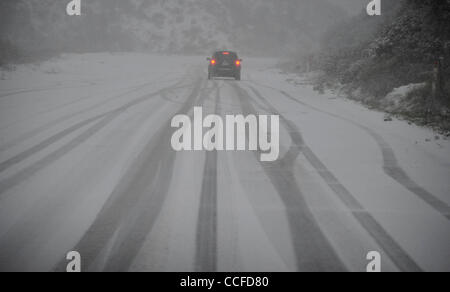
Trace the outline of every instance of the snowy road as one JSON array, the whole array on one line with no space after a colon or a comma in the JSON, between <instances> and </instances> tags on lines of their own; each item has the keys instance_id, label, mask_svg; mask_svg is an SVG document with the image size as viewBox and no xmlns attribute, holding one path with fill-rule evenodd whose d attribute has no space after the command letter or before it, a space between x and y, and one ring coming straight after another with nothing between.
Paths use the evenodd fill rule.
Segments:
<instances>
[{"instance_id":1,"label":"snowy road","mask_svg":"<svg viewBox=\"0 0 450 292\"><path fill-rule=\"evenodd\" d=\"M206 81L206 64L201 57L164 57L158 56L93 54L68 56L39 65L20 66L16 72L6 73L0 83L0 271L65 271L67 252L74 250L81 253L83 271L366 271L368 252L377 251L382 255L382 271L450 271L450 141L426 129L400 121L384 122L383 114L328 93L319 95L304 80L272 70L273 60L252 59L244 60L243 81L225 80ZM170 142L174 130L169 123L176 114L193 115L194 106L202 106L205 114L253 114L280 115L280 159L274 162L260 162L259 153L245 151L193 152L174 152Z\"/></svg>"}]
</instances>

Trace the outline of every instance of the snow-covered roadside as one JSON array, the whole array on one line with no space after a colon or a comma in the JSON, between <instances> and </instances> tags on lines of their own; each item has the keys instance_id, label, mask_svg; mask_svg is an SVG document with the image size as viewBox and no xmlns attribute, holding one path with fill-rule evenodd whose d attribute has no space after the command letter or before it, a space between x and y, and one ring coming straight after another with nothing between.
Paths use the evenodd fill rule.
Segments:
<instances>
[{"instance_id":1,"label":"snow-covered roadside","mask_svg":"<svg viewBox=\"0 0 450 292\"><path fill-rule=\"evenodd\" d=\"M448 220L417 195L383 172L383 161L382 150L392 150L399 168L403 169L413 182L450 206L450 184L448 180L450 172L450 140L429 129L413 125L405 121L394 119L390 122L385 122L385 113L370 110L355 101L340 98L329 91L322 94L317 93L307 81L295 75L285 75L274 69L264 70L253 70L249 78L255 86L262 87L264 95L273 97L270 101L283 113L299 126L309 146L348 189L375 217L396 240L427 270L449 270L449 255L450 231ZM294 105L281 91L300 101ZM254 62L254 69L262 65Z\"/></svg>"},{"instance_id":2,"label":"snow-covered roadside","mask_svg":"<svg viewBox=\"0 0 450 292\"><path fill-rule=\"evenodd\" d=\"M383 137L394 150L400 164L406 169L408 173L420 182L425 183L426 187L434 190L440 189L439 196L450 204L450 188L446 187L442 188L442 184L438 184L437 180L444 182L450 173L450 138L436 132L429 128L418 126L396 118L391 121L385 121L385 113L368 109L363 105L355 101L341 97L330 91L321 94L315 91L308 81L294 74L284 74L274 69L269 69L254 75L254 80L258 80L259 83L291 93L295 97L313 107L312 111L330 117L336 120L333 114L353 122L372 129ZM318 131L317 135L326 135L326 133ZM279 88L281 83L283 87Z\"/></svg>"},{"instance_id":3,"label":"snow-covered roadside","mask_svg":"<svg viewBox=\"0 0 450 292\"><path fill-rule=\"evenodd\" d=\"M67 86L91 86L105 82L110 82L115 79L120 81L126 78L128 81L139 78L143 79L145 75L158 73L152 69L158 57L140 54L123 54L94 53L90 54L65 54L40 63L36 63L16 65L13 70L3 70L4 79L0 80L0 92L11 92L23 90L27 90L62 87ZM147 60L147 67L142 61ZM124 66L124 64L131 65L136 66Z\"/></svg>"}]
</instances>

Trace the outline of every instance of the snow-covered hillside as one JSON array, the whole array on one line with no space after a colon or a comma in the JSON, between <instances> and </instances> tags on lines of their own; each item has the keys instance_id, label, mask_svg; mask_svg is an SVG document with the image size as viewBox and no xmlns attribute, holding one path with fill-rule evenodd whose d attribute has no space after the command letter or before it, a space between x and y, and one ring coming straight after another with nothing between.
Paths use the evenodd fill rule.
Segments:
<instances>
[{"instance_id":1,"label":"snow-covered hillside","mask_svg":"<svg viewBox=\"0 0 450 292\"><path fill-rule=\"evenodd\" d=\"M300 1L284 0L280 1L266 0L236 1L214 0L192 0L182 1L178 0L156 1L134 0L134 8L141 12L140 17L136 17L137 13L131 13L122 17L122 21L126 30L131 32L140 44L147 44L153 51L174 52L203 52L218 48L234 48L246 51L256 51L256 53L285 52L298 50L300 44L307 48L312 48L324 30L344 16L343 12L326 0L306 0Z\"/></svg>"},{"instance_id":2,"label":"snow-covered hillside","mask_svg":"<svg viewBox=\"0 0 450 292\"><path fill-rule=\"evenodd\" d=\"M174 53L207 53L218 48L226 48L258 54L281 54L302 50L313 51L324 31L347 15L330 0L153 0L98 0L82 1L82 17L70 17L65 14L65 1L53 0L19 0L1 2L0 9L6 16L0 20L0 48L6 42L18 47L26 55L34 55L41 52L135 51Z\"/></svg>"},{"instance_id":3,"label":"snow-covered hillside","mask_svg":"<svg viewBox=\"0 0 450 292\"><path fill-rule=\"evenodd\" d=\"M187 0L182 1L178 0L156 1L151 2L143 0L133 0L135 7L140 13L123 14L121 21L123 25L123 29L132 33L137 43L146 46L154 51L161 52L179 52L184 51L190 53L205 51L205 49L222 48L229 47L233 41L232 38L233 34L231 26L232 20L227 9L220 0Z\"/></svg>"}]
</instances>

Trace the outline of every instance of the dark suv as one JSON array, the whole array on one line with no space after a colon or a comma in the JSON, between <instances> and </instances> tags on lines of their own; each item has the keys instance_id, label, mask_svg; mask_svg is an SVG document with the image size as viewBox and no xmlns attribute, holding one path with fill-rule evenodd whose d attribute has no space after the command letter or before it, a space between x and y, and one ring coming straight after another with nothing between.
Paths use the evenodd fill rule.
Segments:
<instances>
[{"instance_id":1,"label":"dark suv","mask_svg":"<svg viewBox=\"0 0 450 292\"><path fill-rule=\"evenodd\" d=\"M241 68L242 59L239 59L237 54L235 52L227 51L218 51L214 53L213 58L206 58L209 62L208 73L208 79L210 80L216 77L232 77L237 80L241 80Z\"/></svg>"}]
</instances>

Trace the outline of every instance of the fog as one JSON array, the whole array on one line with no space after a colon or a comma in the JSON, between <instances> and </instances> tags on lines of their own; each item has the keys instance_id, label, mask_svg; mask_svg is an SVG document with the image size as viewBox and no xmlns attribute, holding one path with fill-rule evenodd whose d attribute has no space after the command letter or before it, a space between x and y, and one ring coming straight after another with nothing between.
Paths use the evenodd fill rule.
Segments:
<instances>
[{"instance_id":1,"label":"fog","mask_svg":"<svg viewBox=\"0 0 450 292\"><path fill-rule=\"evenodd\" d=\"M65 9L70 0L0 0L0 271L143 271L214 272L381 271L385 272L450 271L450 0L382 0L382 15L369 16L365 8L370 0L81 0L80 14Z\"/></svg>"},{"instance_id":2,"label":"fog","mask_svg":"<svg viewBox=\"0 0 450 292\"><path fill-rule=\"evenodd\" d=\"M256 55L282 55L316 50L323 35L329 28L357 13L363 8L365 0L236 0L232 1L222 0L123 0L119 1L103 0L82 1L82 16L69 16L64 13L68 1L52 0L2 0L0 7L3 15L0 21L0 38L3 55L9 54L8 49L19 52L26 57L49 55L66 52L117 51L133 51L182 54L203 54L218 48L229 48Z\"/></svg>"},{"instance_id":3,"label":"fog","mask_svg":"<svg viewBox=\"0 0 450 292\"><path fill-rule=\"evenodd\" d=\"M333 2L338 5L348 12L349 14L353 15L357 14L361 12L361 10L364 10L369 2L370 1L364 0L339 0Z\"/></svg>"}]
</instances>

